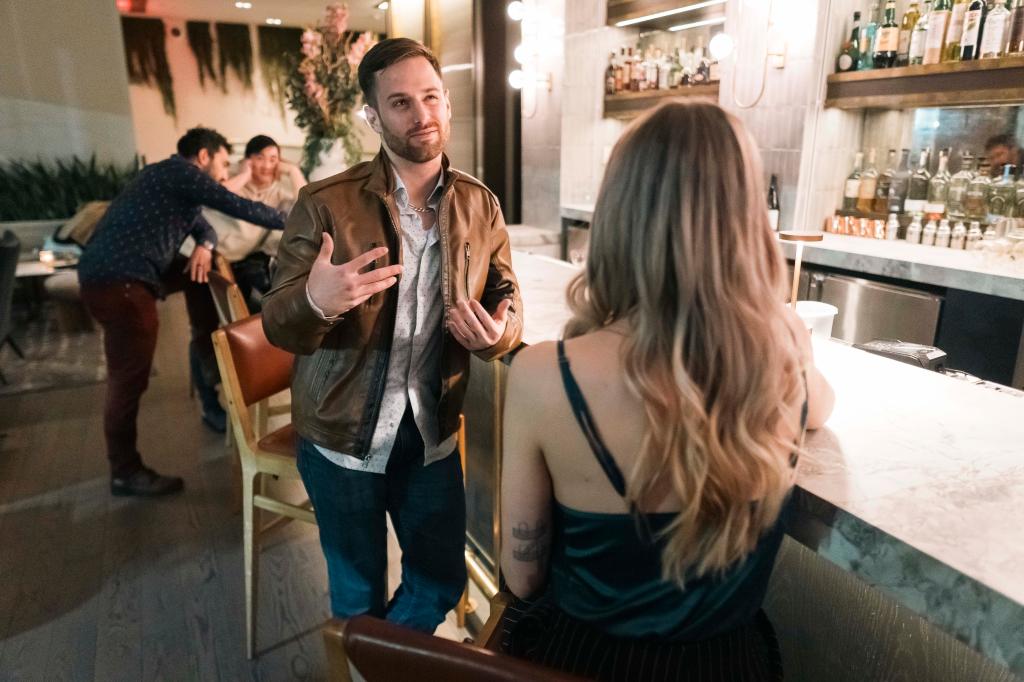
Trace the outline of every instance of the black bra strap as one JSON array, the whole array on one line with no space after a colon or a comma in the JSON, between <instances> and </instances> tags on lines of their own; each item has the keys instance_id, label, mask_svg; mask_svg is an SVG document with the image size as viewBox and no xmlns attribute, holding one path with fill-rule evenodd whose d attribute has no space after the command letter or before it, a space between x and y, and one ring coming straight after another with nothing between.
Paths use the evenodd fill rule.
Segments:
<instances>
[{"instance_id":1,"label":"black bra strap","mask_svg":"<svg viewBox=\"0 0 1024 682\"><path fill-rule=\"evenodd\" d=\"M600 436L583 395L571 372L568 359L565 354L564 341L560 340L556 343L560 371L567 397L576 419L594 455L616 492L622 497L626 497L626 484L622 473Z\"/></svg>"}]
</instances>

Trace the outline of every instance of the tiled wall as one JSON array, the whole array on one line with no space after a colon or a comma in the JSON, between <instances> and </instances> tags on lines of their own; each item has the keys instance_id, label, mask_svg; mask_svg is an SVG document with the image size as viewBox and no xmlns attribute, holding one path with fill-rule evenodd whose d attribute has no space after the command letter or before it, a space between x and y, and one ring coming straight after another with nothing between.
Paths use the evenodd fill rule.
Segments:
<instances>
[{"instance_id":1,"label":"tiled wall","mask_svg":"<svg viewBox=\"0 0 1024 682\"><path fill-rule=\"evenodd\" d=\"M594 203L604 170L605 158L626 125L622 121L603 118L603 99L604 73L610 52L627 43L632 44L636 41L637 31L606 26L607 0L571 0L566 3L565 26L565 78L563 92L561 143L561 160L562 174L561 203Z\"/></svg>"}]
</instances>

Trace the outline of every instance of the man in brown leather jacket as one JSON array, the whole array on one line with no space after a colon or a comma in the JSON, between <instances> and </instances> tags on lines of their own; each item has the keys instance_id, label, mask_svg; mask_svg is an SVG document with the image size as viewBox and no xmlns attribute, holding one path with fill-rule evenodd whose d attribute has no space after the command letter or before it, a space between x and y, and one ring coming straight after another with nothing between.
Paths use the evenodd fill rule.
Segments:
<instances>
[{"instance_id":1,"label":"man in brown leather jacket","mask_svg":"<svg viewBox=\"0 0 1024 682\"><path fill-rule=\"evenodd\" d=\"M508 238L500 208L492 193L476 179L450 167L442 152L449 137L451 109L436 57L422 45L409 39L388 39L369 50L358 67L367 120L383 140L377 158L302 189L279 248L279 266L263 307L264 327L271 342L296 354L292 391L293 422L300 436L297 464L315 510L328 567L332 612L337 618L367 613L431 633L460 598L466 579L464 560L465 502L459 458L454 456L456 433L468 376L470 351L485 360L494 360L520 344L523 310L511 264ZM402 552L402 582L391 601L387 600L386 514L390 514Z\"/></svg>"}]
</instances>

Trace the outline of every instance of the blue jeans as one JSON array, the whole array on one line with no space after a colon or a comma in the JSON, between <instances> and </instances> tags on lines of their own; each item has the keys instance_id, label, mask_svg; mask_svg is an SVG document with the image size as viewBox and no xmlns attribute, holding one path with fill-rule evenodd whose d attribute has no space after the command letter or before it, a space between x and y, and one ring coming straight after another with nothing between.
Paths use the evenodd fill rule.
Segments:
<instances>
[{"instance_id":1,"label":"blue jeans","mask_svg":"<svg viewBox=\"0 0 1024 682\"><path fill-rule=\"evenodd\" d=\"M365 613L431 634L460 599L467 580L464 556L466 517L461 465L457 453L424 467L424 446L410 411L407 407L384 475L346 469L326 459L311 442L301 439L298 454L298 468L313 505L319 527L320 539L327 563L332 615L343 618ZM387 597L386 513L390 515L402 553L402 582L389 603Z\"/></svg>"}]
</instances>

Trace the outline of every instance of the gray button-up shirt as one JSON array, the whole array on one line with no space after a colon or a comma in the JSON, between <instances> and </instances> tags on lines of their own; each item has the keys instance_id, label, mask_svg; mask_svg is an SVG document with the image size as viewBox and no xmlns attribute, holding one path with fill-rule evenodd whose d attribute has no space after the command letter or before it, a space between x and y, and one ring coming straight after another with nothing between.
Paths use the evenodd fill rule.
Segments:
<instances>
[{"instance_id":1,"label":"gray button-up shirt","mask_svg":"<svg viewBox=\"0 0 1024 682\"><path fill-rule=\"evenodd\" d=\"M440 371L443 307L441 296L441 250L436 216L443 191L443 172L428 201L435 214L434 226L424 231L421 215L410 207L408 190L395 172L396 189L395 198L399 210L403 247L403 272L398 283L398 301L394 331L384 394L370 449L365 460L316 446L327 459L345 468L384 474L406 406L410 405L425 448L425 465L445 458L454 452L457 435L452 434L440 443L436 416L441 386Z\"/></svg>"}]
</instances>

